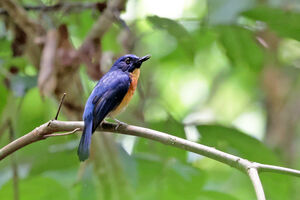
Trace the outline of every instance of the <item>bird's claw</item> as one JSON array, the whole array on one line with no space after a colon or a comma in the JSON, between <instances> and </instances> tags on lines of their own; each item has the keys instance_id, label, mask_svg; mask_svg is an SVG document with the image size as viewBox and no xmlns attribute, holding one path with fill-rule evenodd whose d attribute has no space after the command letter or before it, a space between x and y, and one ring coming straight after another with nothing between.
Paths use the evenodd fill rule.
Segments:
<instances>
[{"instance_id":1,"label":"bird's claw","mask_svg":"<svg viewBox=\"0 0 300 200\"><path fill-rule=\"evenodd\" d=\"M113 120L117 122L116 128L115 126L115 130L116 130L120 127L122 126L126 126L129 125L116 119Z\"/></svg>"},{"instance_id":2,"label":"bird's claw","mask_svg":"<svg viewBox=\"0 0 300 200\"><path fill-rule=\"evenodd\" d=\"M116 131L119 127L124 126L125 126L129 125L123 122L119 123L121 122L117 122L117 124L115 128Z\"/></svg>"}]
</instances>

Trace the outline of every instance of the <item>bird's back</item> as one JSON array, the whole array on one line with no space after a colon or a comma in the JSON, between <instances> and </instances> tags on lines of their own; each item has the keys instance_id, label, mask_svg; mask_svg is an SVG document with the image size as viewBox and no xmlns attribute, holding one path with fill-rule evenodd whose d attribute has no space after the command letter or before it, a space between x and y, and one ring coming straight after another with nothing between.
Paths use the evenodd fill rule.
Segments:
<instances>
[{"instance_id":1,"label":"bird's back","mask_svg":"<svg viewBox=\"0 0 300 200\"><path fill-rule=\"evenodd\" d=\"M111 71L107 73L98 81L87 101L83 116L84 120L90 117L94 114L95 107L100 103L99 101L103 102L103 100L107 100L109 97L108 93L111 92L118 90L116 93L114 98L110 98L110 100L111 104L115 104L114 108L121 103L117 101L123 98L122 95L127 93L131 80L129 74L121 71L122 70L117 70L115 71ZM124 86L128 85L128 87L120 87L120 84Z\"/></svg>"}]
</instances>

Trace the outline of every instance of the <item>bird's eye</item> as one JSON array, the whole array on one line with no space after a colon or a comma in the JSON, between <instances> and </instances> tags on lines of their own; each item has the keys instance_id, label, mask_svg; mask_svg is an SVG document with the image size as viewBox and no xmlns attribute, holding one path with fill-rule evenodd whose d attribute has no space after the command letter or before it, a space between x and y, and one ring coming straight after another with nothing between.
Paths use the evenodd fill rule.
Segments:
<instances>
[{"instance_id":1,"label":"bird's eye","mask_svg":"<svg viewBox=\"0 0 300 200\"><path fill-rule=\"evenodd\" d=\"M126 64L130 64L130 58L127 58L125 61Z\"/></svg>"}]
</instances>

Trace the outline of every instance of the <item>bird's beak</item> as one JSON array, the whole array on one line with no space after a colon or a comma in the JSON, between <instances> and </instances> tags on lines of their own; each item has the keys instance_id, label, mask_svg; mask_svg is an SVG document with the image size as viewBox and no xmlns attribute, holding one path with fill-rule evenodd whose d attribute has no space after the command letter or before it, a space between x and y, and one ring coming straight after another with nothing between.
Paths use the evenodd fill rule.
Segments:
<instances>
[{"instance_id":1,"label":"bird's beak","mask_svg":"<svg viewBox=\"0 0 300 200\"><path fill-rule=\"evenodd\" d=\"M139 61L141 63L148 60L151 56L150 55L146 55L146 56L140 58Z\"/></svg>"}]
</instances>

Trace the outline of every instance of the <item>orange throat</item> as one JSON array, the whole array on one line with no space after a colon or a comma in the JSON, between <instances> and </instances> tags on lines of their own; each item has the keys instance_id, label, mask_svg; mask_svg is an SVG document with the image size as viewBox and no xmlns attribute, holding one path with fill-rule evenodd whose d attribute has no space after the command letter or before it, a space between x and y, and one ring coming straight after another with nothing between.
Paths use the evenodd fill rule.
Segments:
<instances>
[{"instance_id":1,"label":"orange throat","mask_svg":"<svg viewBox=\"0 0 300 200\"><path fill-rule=\"evenodd\" d=\"M130 72L131 83L128 90L127 94L124 97L122 101L116 109L111 112L110 112L109 116L112 117L116 116L117 115L123 111L124 111L126 107L127 107L135 91L137 86L140 73L140 69L138 68L131 73Z\"/></svg>"}]
</instances>

